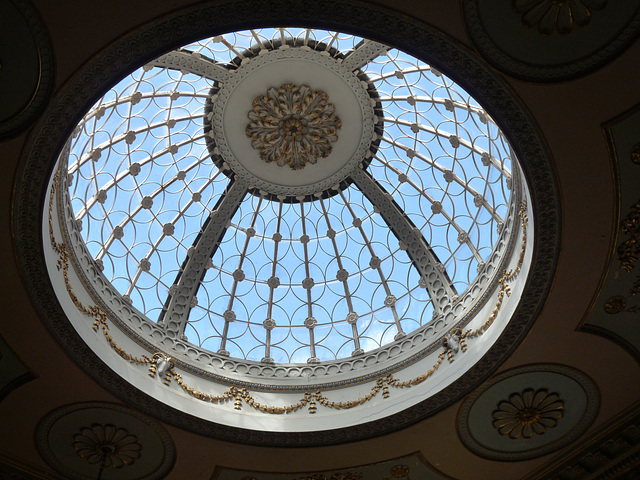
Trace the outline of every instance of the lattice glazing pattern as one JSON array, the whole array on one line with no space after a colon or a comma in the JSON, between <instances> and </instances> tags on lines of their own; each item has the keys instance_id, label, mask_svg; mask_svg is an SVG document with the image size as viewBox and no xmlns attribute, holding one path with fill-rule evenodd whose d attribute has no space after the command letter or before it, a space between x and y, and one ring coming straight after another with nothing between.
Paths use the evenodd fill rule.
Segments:
<instances>
[{"instance_id":1,"label":"lattice glazing pattern","mask_svg":"<svg viewBox=\"0 0 640 480\"><path fill-rule=\"evenodd\" d=\"M194 256L199 235L220 210L230 211L228 225L209 261L195 297L189 298L190 314L182 328L189 341L208 350L242 359L281 363L334 360L378 348L427 324L442 307L469 288L497 243L512 196L511 151L500 130L473 98L443 74L405 53L346 34L308 29L266 29L237 32L197 42L164 56L133 72L100 99L78 125L67 146L69 191L78 229L104 275L131 303L153 321L163 320L190 254ZM213 88L219 86L245 59L248 49L258 51L299 44L325 50L360 75L364 72L379 94L384 129L371 162L353 172L346 187L313 199L286 200L256 195L212 160L205 140L206 104ZM415 260L415 238L430 254L443 286L436 300Z\"/></svg>"}]
</instances>

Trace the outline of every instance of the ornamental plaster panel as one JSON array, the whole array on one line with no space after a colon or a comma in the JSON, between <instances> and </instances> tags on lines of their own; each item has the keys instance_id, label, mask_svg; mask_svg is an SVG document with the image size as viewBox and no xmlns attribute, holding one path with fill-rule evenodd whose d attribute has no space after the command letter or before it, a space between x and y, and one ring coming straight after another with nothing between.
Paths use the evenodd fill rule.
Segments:
<instances>
[{"instance_id":1,"label":"ornamental plaster panel","mask_svg":"<svg viewBox=\"0 0 640 480\"><path fill-rule=\"evenodd\" d=\"M478 389L465 400L458 413L457 428L462 441L472 452L489 459L504 461L520 461L541 456L556 451L580 437L593 422L599 410L600 396L597 386L586 374L567 366L551 364L536 364L503 372Z\"/></svg>"},{"instance_id":2,"label":"ornamental plaster panel","mask_svg":"<svg viewBox=\"0 0 640 480\"><path fill-rule=\"evenodd\" d=\"M40 422L36 430L36 444L44 460L59 473L72 480L93 480L100 470L101 462L96 463L90 455L105 446L109 447L107 464L103 469L107 476L112 476L113 468L117 468L117 478L128 480L146 479L150 480L166 478L175 463L176 451L170 436L156 421L136 411L120 405L106 403L93 402L66 405L47 414Z\"/></svg>"},{"instance_id":3,"label":"ornamental plaster panel","mask_svg":"<svg viewBox=\"0 0 640 480\"><path fill-rule=\"evenodd\" d=\"M462 5L464 17L469 35L477 48L486 59L502 71L515 77L538 82L554 82L580 77L593 71L616 58L636 39L640 30L640 1L636 0L620 3L601 1L584 3L580 0L570 0L563 2L544 0L524 3L517 0L501 2L494 2L490 0L463 0ZM548 12L548 15L536 16L536 12ZM564 12L558 14L560 6ZM587 13L585 17L585 8L588 4ZM566 11L573 12L567 16Z\"/></svg>"},{"instance_id":4,"label":"ornamental plaster panel","mask_svg":"<svg viewBox=\"0 0 640 480\"><path fill-rule=\"evenodd\" d=\"M331 471L286 473L278 472L254 471L233 469L222 466L216 467L211 480L344 480L378 480L382 479L407 480L418 478L422 480L453 480L452 478L440 471L426 460L421 453L417 452L405 456L365 465L352 465Z\"/></svg>"},{"instance_id":5,"label":"ornamental plaster panel","mask_svg":"<svg viewBox=\"0 0 640 480\"><path fill-rule=\"evenodd\" d=\"M638 159L638 137L637 126L640 121L640 106L636 105L628 111L606 123L603 128L607 138L611 160L612 176L618 179L617 186L618 207L613 220L614 237L611 244L607 271L603 272L600 289L590 308L581 323L580 329L603 336L630 352L636 359L640 359L640 329L638 323L640 312L640 302L637 297L640 292L640 264L638 260L640 233L640 200L637 186L640 181L640 163Z\"/></svg>"},{"instance_id":6,"label":"ornamental plaster panel","mask_svg":"<svg viewBox=\"0 0 640 480\"><path fill-rule=\"evenodd\" d=\"M564 451L562 455L556 457L525 477L525 480L581 480L587 478L603 480L616 479L623 479L630 480L634 477L633 468L637 470L637 466L640 459L640 405L636 404L626 412L608 421L602 426L590 434L589 442L580 443L568 452Z\"/></svg>"}]
</instances>

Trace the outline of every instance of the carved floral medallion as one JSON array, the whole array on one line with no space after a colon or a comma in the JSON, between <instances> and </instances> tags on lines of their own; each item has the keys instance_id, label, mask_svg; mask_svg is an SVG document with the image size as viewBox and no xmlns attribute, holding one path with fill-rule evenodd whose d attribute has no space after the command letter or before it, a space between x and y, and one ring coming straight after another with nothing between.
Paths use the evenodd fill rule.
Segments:
<instances>
[{"instance_id":1,"label":"carved floral medallion","mask_svg":"<svg viewBox=\"0 0 640 480\"><path fill-rule=\"evenodd\" d=\"M591 22L591 14L593 10L602 10L606 5L609 0L513 0L513 7L516 12L522 14L522 23L528 27L537 26L539 32L543 34L549 34L556 30L560 33L570 33L575 26L584 26Z\"/></svg>"},{"instance_id":2,"label":"carved floral medallion","mask_svg":"<svg viewBox=\"0 0 640 480\"><path fill-rule=\"evenodd\" d=\"M633 147L631 154L631 159L634 164L639 165L640 165L640 142Z\"/></svg>"},{"instance_id":3,"label":"carved floral medallion","mask_svg":"<svg viewBox=\"0 0 640 480\"><path fill-rule=\"evenodd\" d=\"M300 170L308 163L315 164L319 158L326 158L332 152L332 143L338 141L337 132L341 127L341 121L335 114L335 106L329 102L327 94L321 90L313 90L307 85L298 86L287 83L278 88L270 88L265 96L259 96L252 101L253 108L248 114L250 121L246 129L246 134L251 140L252 146L259 151L261 159L268 163L273 162L280 166L288 165L292 170Z\"/></svg>"},{"instance_id":4,"label":"carved floral medallion","mask_svg":"<svg viewBox=\"0 0 640 480\"><path fill-rule=\"evenodd\" d=\"M530 438L536 435L544 434L549 428L553 428L557 425L558 421L564 414L564 402L555 394L543 389L535 390L527 389L522 392L510 395L509 399L498 404L498 409L493 412L493 426L502 435L508 435L510 439L525 438Z\"/></svg>"},{"instance_id":5,"label":"carved floral medallion","mask_svg":"<svg viewBox=\"0 0 640 480\"><path fill-rule=\"evenodd\" d=\"M73 446L79 456L86 459L89 464L102 464L106 467L117 468L133 464L141 455L140 451L142 447L137 437L129 433L126 429L117 427L111 424L104 425L98 424L94 424L89 428L83 428L79 433L74 436L74 441Z\"/></svg>"},{"instance_id":6,"label":"carved floral medallion","mask_svg":"<svg viewBox=\"0 0 640 480\"><path fill-rule=\"evenodd\" d=\"M410 472L409 467L405 465L395 465L391 470L391 474L393 478L403 478L408 476Z\"/></svg>"}]
</instances>

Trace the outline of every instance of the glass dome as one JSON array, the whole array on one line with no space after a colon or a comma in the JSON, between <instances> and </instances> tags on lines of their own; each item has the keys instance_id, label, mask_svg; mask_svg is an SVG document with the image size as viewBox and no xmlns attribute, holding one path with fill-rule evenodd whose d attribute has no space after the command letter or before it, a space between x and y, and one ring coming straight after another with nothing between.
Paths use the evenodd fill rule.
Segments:
<instances>
[{"instance_id":1,"label":"glass dome","mask_svg":"<svg viewBox=\"0 0 640 480\"><path fill-rule=\"evenodd\" d=\"M429 399L446 397L493 353L518 343L506 330L522 331L522 323L511 323L525 289L533 252L530 191L505 135L481 105L450 78L427 63L389 45L345 33L305 28L264 28L229 33L190 43L151 60L116 83L86 111L68 138L49 183L44 225L45 254L51 285L70 324L84 344L127 385L153 399L154 407L193 426L193 418L211 422L211 435L238 438L250 430L256 443L263 443L262 433L326 432L325 439L356 424L364 436L374 422L379 432L393 429L397 415L420 415Z\"/></svg>"},{"instance_id":2,"label":"glass dome","mask_svg":"<svg viewBox=\"0 0 640 480\"><path fill-rule=\"evenodd\" d=\"M235 32L186 45L139 68L105 94L83 118L68 145L67 173L74 218L88 250L105 277L131 305L173 335L211 352L240 359L271 363L314 363L356 356L389 344L431 323L475 283L498 243L513 197L513 164L510 148L497 126L472 97L442 73L397 49L342 33L307 29L280 28Z\"/></svg>"}]
</instances>

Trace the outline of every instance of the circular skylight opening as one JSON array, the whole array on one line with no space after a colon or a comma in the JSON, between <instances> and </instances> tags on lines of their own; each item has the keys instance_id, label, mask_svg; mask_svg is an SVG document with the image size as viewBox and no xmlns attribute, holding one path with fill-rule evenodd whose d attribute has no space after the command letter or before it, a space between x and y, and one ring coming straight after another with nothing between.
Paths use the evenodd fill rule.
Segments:
<instances>
[{"instance_id":1,"label":"circular skylight opening","mask_svg":"<svg viewBox=\"0 0 640 480\"><path fill-rule=\"evenodd\" d=\"M450 78L421 60L385 44L344 33L304 28L270 28L234 32L191 43L152 60L113 86L84 116L67 142L50 185L46 238L50 246L50 275L67 314L82 338L118 373L163 402L201 418L246 429L246 414L258 419L251 429L277 431L318 430L318 422L296 413L304 409L328 418L320 429L331 429L399 412L450 385L487 352L508 323L524 287L532 246L528 188L506 137L479 103ZM343 412L359 406L367 415ZM394 390L397 401L384 404ZM55 282L61 268L65 283ZM444 363L450 371L439 376Z\"/></svg>"}]
</instances>

